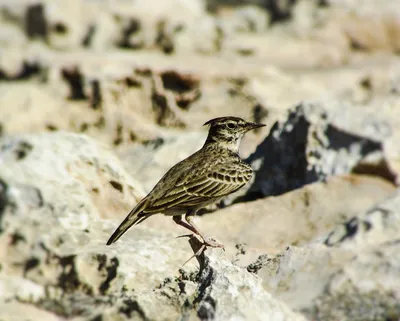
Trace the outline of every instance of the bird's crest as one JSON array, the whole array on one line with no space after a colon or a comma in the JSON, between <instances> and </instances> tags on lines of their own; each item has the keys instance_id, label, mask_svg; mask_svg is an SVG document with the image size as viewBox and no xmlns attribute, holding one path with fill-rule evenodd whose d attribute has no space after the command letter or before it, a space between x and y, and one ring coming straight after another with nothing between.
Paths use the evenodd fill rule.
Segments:
<instances>
[{"instance_id":1,"label":"bird's crest","mask_svg":"<svg viewBox=\"0 0 400 321\"><path fill-rule=\"evenodd\" d=\"M219 123L217 122L232 120L237 121L242 120L241 118L232 116L227 116L223 117L218 117L210 120L203 124L203 126L212 125L214 123Z\"/></svg>"}]
</instances>

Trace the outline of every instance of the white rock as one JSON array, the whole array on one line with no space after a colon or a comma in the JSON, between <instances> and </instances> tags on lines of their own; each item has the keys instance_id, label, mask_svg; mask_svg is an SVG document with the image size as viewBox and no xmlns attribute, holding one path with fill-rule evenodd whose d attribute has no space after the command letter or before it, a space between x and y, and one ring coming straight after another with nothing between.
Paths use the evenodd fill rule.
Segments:
<instances>
[{"instance_id":1,"label":"white rock","mask_svg":"<svg viewBox=\"0 0 400 321\"><path fill-rule=\"evenodd\" d=\"M141 182L147 192L149 192L168 170L177 163L189 156L201 148L205 141L206 133L194 132L189 134L179 135L175 135L170 137L160 138L141 145L120 149L119 156L122 160L125 167L131 175Z\"/></svg>"},{"instance_id":2,"label":"white rock","mask_svg":"<svg viewBox=\"0 0 400 321\"><path fill-rule=\"evenodd\" d=\"M352 218L329 234L324 244L314 244L301 248L291 247L274 258L264 260L258 273L263 278L265 288L296 310L304 313L311 319L342 319L348 317L355 319L369 320L384 319L398 313L399 309L398 300L400 294L398 285L399 281L399 245L398 238L400 227L399 205L399 191L392 196Z\"/></svg>"},{"instance_id":3,"label":"white rock","mask_svg":"<svg viewBox=\"0 0 400 321\"><path fill-rule=\"evenodd\" d=\"M117 158L107 149L86 136L68 133L6 136L0 140L0 175L2 182L0 193L0 201L6 205L1 214L0 255L0 288L8 294L0 296L0 306L7 320L11 320L16 307L24 311L31 311L33 320L40 320L40 315L51 320L55 314L67 319L90 320L100 317L106 320L150 319L155 320L177 319L187 312L196 320L211 314L223 320L245 320L249 318L279 320L303 320L303 317L293 312L283 303L275 299L263 289L260 280L245 269L233 265L221 250L210 253L205 274L198 280L195 260L190 261L182 270L182 265L193 253L184 239L176 239L166 228L150 229L144 225L133 228L115 244L106 247L106 241L120 221L104 220L110 210L117 211L134 205L134 200L141 191L140 185L127 175ZM209 306L208 298L217 304ZM30 303L30 309L24 306L25 301Z\"/></svg>"}]
</instances>

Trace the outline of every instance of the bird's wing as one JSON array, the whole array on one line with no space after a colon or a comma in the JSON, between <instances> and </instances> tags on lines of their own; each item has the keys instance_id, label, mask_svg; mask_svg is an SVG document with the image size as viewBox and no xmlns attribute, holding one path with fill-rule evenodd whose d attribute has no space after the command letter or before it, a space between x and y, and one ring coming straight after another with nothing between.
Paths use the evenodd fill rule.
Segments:
<instances>
[{"instance_id":1,"label":"bird's wing","mask_svg":"<svg viewBox=\"0 0 400 321\"><path fill-rule=\"evenodd\" d=\"M199 167L196 169L191 169L178 178L174 185L160 197L158 197L150 202L149 206L143 211L146 213L158 212L175 207L181 207L196 206L206 201L214 198L216 199L234 192L244 186L252 177L253 171L248 165L238 161L218 164L216 166L210 167Z\"/></svg>"}]
</instances>

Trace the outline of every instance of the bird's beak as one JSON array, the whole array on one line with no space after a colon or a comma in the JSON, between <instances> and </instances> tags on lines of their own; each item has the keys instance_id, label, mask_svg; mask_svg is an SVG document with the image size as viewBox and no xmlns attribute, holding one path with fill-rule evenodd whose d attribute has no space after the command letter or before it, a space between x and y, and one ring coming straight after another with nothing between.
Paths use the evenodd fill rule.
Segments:
<instances>
[{"instance_id":1,"label":"bird's beak","mask_svg":"<svg viewBox=\"0 0 400 321\"><path fill-rule=\"evenodd\" d=\"M252 130L262 127L266 126L265 124L257 123L247 123L247 127L246 125L248 131L251 130Z\"/></svg>"}]
</instances>

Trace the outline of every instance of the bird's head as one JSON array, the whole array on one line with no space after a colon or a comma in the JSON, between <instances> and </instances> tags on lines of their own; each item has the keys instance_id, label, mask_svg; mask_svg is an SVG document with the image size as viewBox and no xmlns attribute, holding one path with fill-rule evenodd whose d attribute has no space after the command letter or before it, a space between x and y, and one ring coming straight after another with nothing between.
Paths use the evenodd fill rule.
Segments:
<instances>
[{"instance_id":1,"label":"bird's head","mask_svg":"<svg viewBox=\"0 0 400 321\"><path fill-rule=\"evenodd\" d=\"M249 131L258 128L265 126L264 124L248 122L238 117L228 116L230 117L221 117L209 120L204 125L209 125L210 126L208 135L206 143L216 143L233 151L238 152L240 141L244 134Z\"/></svg>"}]
</instances>

